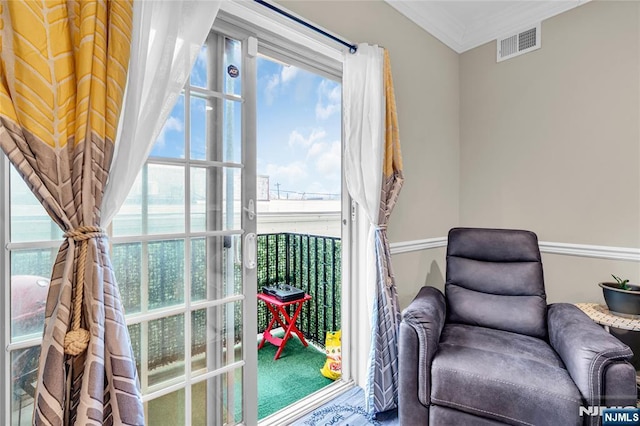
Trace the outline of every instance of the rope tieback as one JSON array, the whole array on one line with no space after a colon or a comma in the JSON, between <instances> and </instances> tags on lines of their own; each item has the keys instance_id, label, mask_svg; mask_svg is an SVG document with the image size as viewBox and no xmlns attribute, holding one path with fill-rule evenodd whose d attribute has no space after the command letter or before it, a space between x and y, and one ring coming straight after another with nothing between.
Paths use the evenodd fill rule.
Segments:
<instances>
[{"instance_id":1,"label":"rope tieback","mask_svg":"<svg viewBox=\"0 0 640 426\"><path fill-rule=\"evenodd\" d=\"M88 246L88 241L93 238L101 238L106 236L105 232L102 228L95 226L82 226L75 229L65 232L64 237L80 243L80 252L76 266L76 285L73 303L73 315L71 329L65 336L64 343L64 350L66 354L74 356L78 355L84 352L88 346L91 335L88 330L81 328L84 282L85 271Z\"/></svg>"}]
</instances>

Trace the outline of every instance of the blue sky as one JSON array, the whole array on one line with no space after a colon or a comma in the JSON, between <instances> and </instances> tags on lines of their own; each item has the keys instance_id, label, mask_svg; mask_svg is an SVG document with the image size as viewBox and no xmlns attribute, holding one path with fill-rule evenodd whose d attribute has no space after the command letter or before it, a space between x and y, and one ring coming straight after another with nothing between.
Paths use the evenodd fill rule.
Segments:
<instances>
[{"instance_id":1,"label":"blue sky","mask_svg":"<svg viewBox=\"0 0 640 426\"><path fill-rule=\"evenodd\" d=\"M276 184L280 184L281 197L286 197L285 192L340 194L341 146L341 84L294 66L289 66L258 56L258 83L257 106L258 112L257 135L257 174L269 176L271 196L277 192ZM184 158L184 116L185 101L184 96L180 96L157 141L151 156ZM206 102L200 99L191 98L191 158L204 159L205 116ZM233 129L230 133L235 149L224 157L225 161L240 162L240 104L229 101L226 106L233 106ZM191 85L204 86L206 79L206 48L202 49L192 72ZM229 50L225 62L225 68L232 64L240 68L239 43ZM241 78L231 79L227 76L227 92L240 94ZM299 195L291 193L290 197L299 198Z\"/></svg>"},{"instance_id":2,"label":"blue sky","mask_svg":"<svg viewBox=\"0 0 640 426\"><path fill-rule=\"evenodd\" d=\"M280 189L303 192L340 194L341 130L341 88L340 84L293 66L287 66L262 58L258 58L258 149L257 154L258 174L269 175L272 193L276 183L280 183Z\"/></svg>"}]
</instances>

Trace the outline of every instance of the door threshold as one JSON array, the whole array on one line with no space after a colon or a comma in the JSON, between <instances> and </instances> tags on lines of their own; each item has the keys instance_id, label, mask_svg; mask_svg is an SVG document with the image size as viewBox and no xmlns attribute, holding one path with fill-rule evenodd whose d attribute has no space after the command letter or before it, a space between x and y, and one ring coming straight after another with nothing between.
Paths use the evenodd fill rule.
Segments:
<instances>
[{"instance_id":1,"label":"door threshold","mask_svg":"<svg viewBox=\"0 0 640 426\"><path fill-rule=\"evenodd\" d=\"M341 380L329 385L286 407L258 421L258 426L279 426L288 425L292 423L296 420L306 415L345 392L356 386L353 380L345 381Z\"/></svg>"}]
</instances>

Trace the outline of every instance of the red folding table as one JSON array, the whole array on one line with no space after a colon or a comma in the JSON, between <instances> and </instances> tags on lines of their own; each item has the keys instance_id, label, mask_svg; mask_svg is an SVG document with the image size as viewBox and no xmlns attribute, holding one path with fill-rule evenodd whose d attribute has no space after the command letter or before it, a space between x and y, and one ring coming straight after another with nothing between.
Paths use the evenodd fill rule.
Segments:
<instances>
[{"instance_id":1,"label":"red folding table","mask_svg":"<svg viewBox=\"0 0 640 426\"><path fill-rule=\"evenodd\" d=\"M272 317L266 329L263 333L263 338L257 349L261 349L267 341L278 347L274 360L277 360L280 356L288 339L291 337L291 333L295 333L306 348L308 345L301 331L297 328L295 324L304 303L312 298L307 293L301 298L285 302L279 300L273 296L262 293L257 294L258 299L264 301L271 314ZM285 330L285 335L281 338L272 335L271 331L276 323ZM295 305L295 313L290 317L284 308L290 305Z\"/></svg>"}]
</instances>

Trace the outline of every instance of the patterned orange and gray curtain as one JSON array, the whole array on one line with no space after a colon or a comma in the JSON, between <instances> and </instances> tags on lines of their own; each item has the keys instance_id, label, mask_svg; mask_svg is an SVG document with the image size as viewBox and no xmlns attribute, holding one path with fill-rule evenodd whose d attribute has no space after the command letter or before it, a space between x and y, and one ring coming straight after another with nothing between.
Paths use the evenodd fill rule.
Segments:
<instances>
[{"instance_id":1,"label":"patterned orange and gray curtain","mask_svg":"<svg viewBox=\"0 0 640 426\"><path fill-rule=\"evenodd\" d=\"M143 409L136 369L119 294L109 256L108 242L102 228L100 207L111 164L129 62L133 7L132 1L83 0L5 1L0 2L0 147L52 218L64 231L65 239L60 248L53 268L47 304L34 412L34 424L59 425L144 424Z\"/></svg>"},{"instance_id":2,"label":"patterned orange and gray curtain","mask_svg":"<svg viewBox=\"0 0 640 426\"><path fill-rule=\"evenodd\" d=\"M383 79L385 99L385 123L382 184L379 214L375 234L375 253L377 270L376 279L376 296L373 306L369 379L367 383L367 406L370 412L380 413L397 407L398 381L398 337L401 318L396 284L392 268L390 248L386 230L390 215L396 204L404 179L402 169L402 161L394 90L388 52L384 50L384 58Z\"/></svg>"},{"instance_id":3,"label":"patterned orange and gray curtain","mask_svg":"<svg viewBox=\"0 0 640 426\"><path fill-rule=\"evenodd\" d=\"M369 234L365 248L366 253L360 253L358 258L366 264L359 280L359 294L367 293L371 300L371 340L365 396L366 410L371 413L378 413L397 408L398 382L398 336L400 320L400 313L396 285L392 269L387 227L391 213L397 201L403 182L402 164L395 99L388 51L378 47L361 44L355 54L345 54L343 77L343 98L345 138L345 175L349 192L369 221Z\"/></svg>"}]
</instances>

